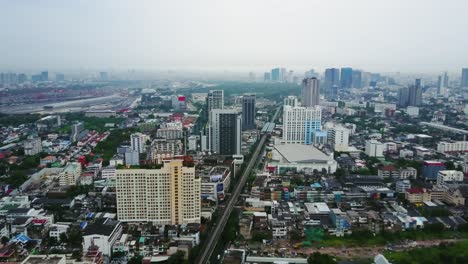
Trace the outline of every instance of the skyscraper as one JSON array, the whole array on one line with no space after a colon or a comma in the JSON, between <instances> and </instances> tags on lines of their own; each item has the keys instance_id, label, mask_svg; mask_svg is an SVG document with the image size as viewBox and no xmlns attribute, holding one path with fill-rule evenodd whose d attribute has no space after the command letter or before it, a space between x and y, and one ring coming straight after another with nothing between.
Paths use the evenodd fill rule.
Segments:
<instances>
[{"instance_id":1,"label":"skyscraper","mask_svg":"<svg viewBox=\"0 0 468 264\"><path fill-rule=\"evenodd\" d=\"M327 97L328 98L332 98L332 99L336 97L336 93L333 93L332 89L335 85L337 88L340 84L340 74L339 69L335 68L330 68L325 70L325 81L323 86L322 84L323 89L322 91Z\"/></svg>"},{"instance_id":2,"label":"skyscraper","mask_svg":"<svg viewBox=\"0 0 468 264\"><path fill-rule=\"evenodd\" d=\"M288 96L284 98L284 102L283 105L287 106L286 105L294 107L299 106L298 103L298 98L295 96Z\"/></svg>"},{"instance_id":3,"label":"skyscraper","mask_svg":"<svg viewBox=\"0 0 468 264\"><path fill-rule=\"evenodd\" d=\"M208 149L213 152L223 155L235 155L241 153L241 118L236 110L232 109L212 109L210 113L208 133Z\"/></svg>"},{"instance_id":4,"label":"skyscraper","mask_svg":"<svg viewBox=\"0 0 468 264\"><path fill-rule=\"evenodd\" d=\"M362 88L362 71L354 70L353 69L352 76L352 87L355 88Z\"/></svg>"},{"instance_id":5,"label":"skyscraper","mask_svg":"<svg viewBox=\"0 0 468 264\"><path fill-rule=\"evenodd\" d=\"M408 106L409 98L409 88L405 87L401 88L400 87L398 94L398 105L401 107L406 107Z\"/></svg>"},{"instance_id":6,"label":"skyscraper","mask_svg":"<svg viewBox=\"0 0 468 264\"><path fill-rule=\"evenodd\" d=\"M265 72L264 75L264 81L267 82L271 81L271 73L269 72Z\"/></svg>"},{"instance_id":7,"label":"skyscraper","mask_svg":"<svg viewBox=\"0 0 468 264\"><path fill-rule=\"evenodd\" d=\"M348 89L352 87L353 79L352 80L353 74L353 69L348 67L349 68L341 68L341 88L346 89Z\"/></svg>"},{"instance_id":8,"label":"skyscraper","mask_svg":"<svg viewBox=\"0 0 468 264\"><path fill-rule=\"evenodd\" d=\"M255 105L256 101L256 97L255 94L244 94L242 100L242 130L247 130L254 129L256 128L255 119L256 109Z\"/></svg>"},{"instance_id":9,"label":"skyscraper","mask_svg":"<svg viewBox=\"0 0 468 264\"><path fill-rule=\"evenodd\" d=\"M437 87L437 93L440 94L442 93L443 85L443 79L442 75L440 75L438 76Z\"/></svg>"},{"instance_id":10,"label":"skyscraper","mask_svg":"<svg viewBox=\"0 0 468 264\"><path fill-rule=\"evenodd\" d=\"M422 84L421 79L416 79L415 83L416 84L409 87L408 101L408 105L411 106L418 106L422 105Z\"/></svg>"},{"instance_id":11,"label":"skyscraper","mask_svg":"<svg viewBox=\"0 0 468 264\"><path fill-rule=\"evenodd\" d=\"M213 109L223 109L224 107L224 91L222 90L210 90L208 94L207 94L205 107L206 107L205 115L206 121L209 117L210 111Z\"/></svg>"},{"instance_id":12,"label":"skyscraper","mask_svg":"<svg viewBox=\"0 0 468 264\"><path fill-rule=\"evenodd\" d=\"M461 83L461 87L464 88L468 88L468 68L463 68L462 70Z\"/></svg>"},{"instance_id":13,"label":"skyscraper","mask_svg":"<svg viewBox=\"0 0 468 264\"><path fill-rule=\"evenodd\" d=\"M303 81L302 95L303 101L303 106L306 107L311 107L319 105L320 97L320 88L319 81L317 78L313 77L311 78L305 78Z\"/></svg>"},{"instance_id":14,"label":"skyscraper","mask_svg":"<svg viewBox=\"0 0 468 264\"><path fill-rule=\"evenodd\" d=\"M271 70L271 80L275 82L277 82L281 81L282 78L280 76L281 72L280 74L280 68L275 68Z\"/></svg>"},{"instance_id":15,"label":"skyscraper","mask_svg":"<svg viewBox=\"0 0 468 264\"><path fill-rule=\"evenodd\" d=\"M48 71L45 71L41 72L41 80L44 81L48 81Z\"/></svg>"},{"instance_id":16,"label":"skyscraper","mask_svg":"<svg viewBox=\"0 0 468 264\"><path fill-rule=\"evenodd\" d=\"M194 223L200 223L201 211L201 178L197 177L194 167L185 167L182 160L170 160L165 162L161 169L128 169L116 170L116 189L117 215L119 220L125 222L151 222L161 225L176 225Z\"/></svg>"},{"instance_id":17,"label":"skyscraper","mask_svg":"<svg viewBox=\"0 0 468 264\"><path fill-rule=\"evenodd\" d=\"M141 154L146 152L146 143L149 138L147 135L140 133L133 133L135 134L131 134L130 138L131 144L131 149Z\"/></svg>"},{"instance_id":18,"label":"skyscraper","mask_svg":"<svg viewBox=\"0 0 468 264\"><path fill-rule=\"evenodd\" d=\"M449 86L449 78L447 72L444 72L443 85L443 87L448 88Z\"/></svg>"},{"instance_id":19,"label":"skyscraper","mask_svg":"<svg viewBox=\"0 0 468 264\"><path fill-rule=\"evenodd\" d=\"M312 144L313 142L313 136L314 132L320 131L321 127L321 111L320 107L299 107L283 106L283 134L282 138L285 143Z\"/></svg>"}]
</instances>

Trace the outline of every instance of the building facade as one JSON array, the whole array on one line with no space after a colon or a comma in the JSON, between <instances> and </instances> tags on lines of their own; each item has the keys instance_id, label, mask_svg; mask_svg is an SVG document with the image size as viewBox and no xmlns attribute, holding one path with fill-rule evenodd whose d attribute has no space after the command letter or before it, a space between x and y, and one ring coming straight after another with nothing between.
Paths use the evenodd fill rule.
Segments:
<instances>
[{"instance_id":1,"label":"building facade","mask_svg":"<svg viewBox=\"0 0 468 264\"><path fill-rule=\"evenodd\" d=\"M215 153L222 155L230 155L241 154L241 118L236 110L230 109L213 109L210 113L209 123L208 142L208 146L209 150Z\"/></svg>"},{"instance_id":2,"label":"building facade","mask_svg":"<svg viewBox=\"0 0 468 264\"><path fill-rule=\"evenodd\" d=\"M200 223L200 218L201 212L200 201L201 179L196 176L194 167L185 167L182 160L165 161L161 169L131 169L117 170L116 175L117 214L120 221L129 222L152 222L156 224L167 225L175 225L193 223Z\"/></svg>"},{"instance_id":3,"label":"building facade","mask_svg":"<svg viewBox=\"0 0 468 264\"><path fill-rule=\"evenodd\" d=\"M255 129L256 127L255 119L256 111L256 98L255 94L244 94L242 98L242 130L248 130Z\"/></svg>"},{"instance_id":4,"label":"building facade","mask_svg":"<svg viewBox=\"0 0 468 264\"><path fill-rule=\"evenodd\" d=\"M306 144L312 144L313 140L314 132L320 131L321 127L321 107L298 107L284 106L283 111L283 136L282 138L285 143Z\"/></svg>"},{"instance_id":5,"label":"building facade","mask_svg":"<svg viewBox=\"0 0 468 264\"><path fill-rule=\"evenodd\" d=\"M302 94L303 102L302 106L307 107L311 107L318 106L320 103L320 84L318 79L314 77L310 78L307 78L303 80Z\"/></svg>"}]
</instances>

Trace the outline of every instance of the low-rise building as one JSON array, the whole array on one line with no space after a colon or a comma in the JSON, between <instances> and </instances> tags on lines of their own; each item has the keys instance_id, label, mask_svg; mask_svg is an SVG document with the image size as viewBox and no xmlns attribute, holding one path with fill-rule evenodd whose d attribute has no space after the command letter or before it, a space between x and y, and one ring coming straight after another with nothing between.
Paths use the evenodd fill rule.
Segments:
<instances>
[{"instance_id":1,"label":"low-rise building","mask_svg":"<svg viewBox=\"0 0 468 264\"><path fill-rule=\"evenodd\" d=\"M437 183L438 185L442 185L446 183L462 183L464 178L464 173L460 171L452 170L442 170L438 172L437 179Z\"/></svg>"},{"instance_id":2,"label":"low-rise building","mask_svg":"<svg viewBox=\"0 0 468 264\"><path fill-rule=\"evenodd\" d=\"M59 174L59 183L61 186L72 185L76 185L77 182L81 174L82 168L81 169L81 164L76 162L72 162L68 163L64 170Z\"/></svg>"}]
</instances>

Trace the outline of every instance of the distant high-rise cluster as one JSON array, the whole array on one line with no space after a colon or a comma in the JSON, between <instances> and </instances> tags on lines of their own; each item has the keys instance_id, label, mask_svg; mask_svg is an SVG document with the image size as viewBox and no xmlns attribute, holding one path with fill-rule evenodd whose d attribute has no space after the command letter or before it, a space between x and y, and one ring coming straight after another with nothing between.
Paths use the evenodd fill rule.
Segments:
<instances>
[{"instance_id":1,"label":"distant high-rise cluster","mask_svg":"<svg viewBox=\"0 0 468 264\"><path fill-rule=\"evenodd\" d=\"M416 79L415 84L408 87L406 87L400 88L398 96L398 102L399 106L403 107L412 106L421 106L422 104L422 86L421 79Z\"/></svg>"}]
</instances>

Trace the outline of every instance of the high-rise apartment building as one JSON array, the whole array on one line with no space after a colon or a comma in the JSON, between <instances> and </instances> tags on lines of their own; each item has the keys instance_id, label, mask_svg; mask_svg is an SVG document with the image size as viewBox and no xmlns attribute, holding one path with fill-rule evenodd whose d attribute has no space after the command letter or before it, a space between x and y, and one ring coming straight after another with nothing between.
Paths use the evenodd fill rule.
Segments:
<instances>
[{"instance_id":1,"label":"high-rise apartment building","mask_svg":"<svg viewBox=\"0 0 468 264\"><path fill-rule=\"evenodd\" d=\"M241 154L241 118L236 110L230 109L213 109L210 113L208 133L208 149L213 152L222 155L232 155Z\"/></svg>"},{"instance_id":2,"label":"high-rise apartment building","mask_svg":"<svg viewBox=\"0 0 468 264\"><path fill-rule=\"evenodd\" d=\"M76 162L71 162L69 163L68 163L64 170L59 174L59 182L60 186L69 186L76 185L77 182L81 174L82 168L80 163Z\"/></svg>"},{"instance_id":3,"label":"high-rise apartment building","mask_svg":"<svg viewBox=\"0 0 468 264\"><path fill-rule=\"evenodd\" d=\"M40 137L36 136L30 136L24 143L24 151L25 155L30 156L35 155L41 152L42 152L42 142Z\"/></svg>"},{"instance_id":4,"label":"high-rise apartment building","mask_svg":"<svg viewBox=\"0 0 468 264\"><path fill-rule=\"evenodd\" d=\"M353 78L353 69L348 67L346 68L341 68L341 88L346 89L352 88Z\"/></svg>"},{"instance_id":5,"label":"high-rise apartment building","mask_svg":"<svg viewBox=\"0 0 468 264\"><path fill-rule=\"evenodd\" d=\"M295 96L288 96L284 98L283 105L287 106L291 106L294 107L299 106L298 102L298 98Z\"/></svg>"},{"instance_id":6,"label":"high-rise apartment building","mask_svg":"<svg viewBox=\"0 0 468 264\"><path fill-rule=\"evenodd\" d=\"M320 86L319 81L317 78L313 77L311 78L306 78L303 80L303 84L302 93L303 102L302 106L307 107L313 107L319 105L320 101Z\"/></svg>"},{"instance_id":7,"label":"high-rise apartment building","mask_svg":"<svg viewBox=\"0 0 468 264\"><path fill-rule=\"evenodd\" d=\"M468 88L468 68L462 68L461 85L462 88Z\"/></svg>"},{"instance_id":8,"label":"high-rise apartment building","mask_svg":"<svg viewBox=\"0 0 468 264\"><path fill-rule=\"evenodd\" d=\"M149 136L141 133L135 133L130 136L131 149L138 152L139 153L146 153L146 143L148 139L149 141Z\"/></svg>"},{"instance_id":9,"label":"high-rise apartment building","mask_svg":"<svg viewBox=\"0 0 468 264\"><path fill-rule=\"evenodd\" d=\"M242 98L242 130L246 130L255 129L256 127L255 120L256 108L255 103L256 105L256 98L255 94L244 94Z\"/></svg>"},{"instance_id":10,"label":"high-rise apartment building","mask_svg":"<svg viewBox=\"0 0 468 264\"><path fill-rule=\"evenodd\" d=\"M315 132L320 131L321 127L321 111L320 107L299 107L283 106L283 140L285 143L312 144L314 135Z\"/></svg>"},{"instance_id":11,"label":"high-rise apartment building","mask_svg":"<svg viewBox=\"0 0 468 264\"><path fill-rule=\"evenodd\" d=\"M349 129L346 128L341 126L337 126L330 129L328 134L329 134L328 138L330 139L331 143L333 146L335 151L346 151L348 150L349 138Z\"/></svg>"},{"instance_id":12,"label":"high-rise apartment building","mask_svg":"<svg viewBox=\"0 0 468 264\"><path fill-rule=\"evenodd\" d=\"M401 107L406 107L408 106L409 98L409 88L407 87L403 87L399 89L398 96L398 105Z\"/></svg>"},{"instance_id":13,"label":"high-rise apartment building","mask_svg":"<svg viewBox=\"0 0 468 264\"><path fill-rule=\"evenodd\" d=\"M117 215L119 220L125 222L150 222L161 225L176 225L194 223L200 223L201 211L201 179L196 176L194 167L185 167L182 160L165 160L162 169L130 169L116 170L116 183Z\"/></svg>"},{"instance_id":14,"label":"high-rise apartment building","mask_svg":"<svg viewBox=\"0 0 468 264\"><path fill-rule=\"evenodd\" d=\"M209 114L212 109L223 109L224 107L224 91L222 90L210 90L206 98L206 112L207 116L206 116L208 119Z\"/></svg>"}]
</instances>

